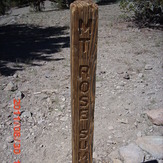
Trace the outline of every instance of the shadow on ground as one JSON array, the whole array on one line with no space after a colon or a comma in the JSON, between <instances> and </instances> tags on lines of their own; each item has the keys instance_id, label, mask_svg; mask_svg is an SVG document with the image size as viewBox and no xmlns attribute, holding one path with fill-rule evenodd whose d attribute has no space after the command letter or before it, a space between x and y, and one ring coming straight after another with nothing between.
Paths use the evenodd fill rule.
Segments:
<instances>
[{"instance_id":1,"label":"shadow on ground","mask_svg":"<svg viewBox=\"0 0 163 163\"><path fill-rule=\"evenodd\" d=\"M121 0L97 0L97 4L100 5L108 5L119 2Z\"/></svg>"},{"instance_id":2,"label":"shadow on ground","mask_svg":"<svg viewBox=\"0 0 163 163\"><path fill-rule=\"evenodd\" d=\"M65 58L60 58L52 59L52 55L54 55L63 48L71 46L69 45L69 36L67 32L66 31L68 27L50 27L44 28L37 26L21 24L22 25L11 25L1 26L0 29L0 74L5 75L5 76L12 75L18 70L23 70L23 67L18 65L17 63L22 63L35 65L31 62L35 60L40 61L55 61L62 60ZM14 63L14 68L6 65L10 63Z\"/></svg>"}]
</instances>

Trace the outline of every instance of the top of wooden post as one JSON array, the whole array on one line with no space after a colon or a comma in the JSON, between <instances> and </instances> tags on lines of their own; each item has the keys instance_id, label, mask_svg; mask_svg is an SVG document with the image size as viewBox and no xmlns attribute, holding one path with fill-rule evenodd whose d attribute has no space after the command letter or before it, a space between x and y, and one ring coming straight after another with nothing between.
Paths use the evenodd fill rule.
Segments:
<instances>
[{"instance_id":1,"label":"top of wooden post","mask_svg":"<svg viewBox=\"0 0 163 163\"><path fill-rule=\"evenodd\" d=\"M81 1L90 2L94 2L91 0L75 0L77 1Z\"/></svg>"},{"instance_id":2,"label":"top of wooden post","mask_svg":"<svg viewBox=\"0 0 163 163\"><path fill-rule=\"evenodd\" d=\"M70 7L76 5L84 6L82 5L86 6L84 5L90 5L91 4L92 5L93 4L95 8L98 8L98 5L91 0L76 0L72 3L71 3Z\"/></svg>"}]
</instances>

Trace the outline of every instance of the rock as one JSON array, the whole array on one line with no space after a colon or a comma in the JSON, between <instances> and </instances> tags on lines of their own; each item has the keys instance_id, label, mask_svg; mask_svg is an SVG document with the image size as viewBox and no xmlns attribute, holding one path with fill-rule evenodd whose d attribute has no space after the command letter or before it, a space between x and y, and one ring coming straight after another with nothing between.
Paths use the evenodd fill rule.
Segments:
<instances>
[{"instance_id":1,"label":"rock","mask_svg":"<svg viewBox=\"0 0 163 163\"><path fill-rule=\"evenodd\" d=\"M38 124L42 124L44 121L45 120L42 119L38 120Z\"/></svg>"},{"instance_id":2,"label":"rock","mask_svg":"<svg viewBox=\"0 0 163 163\"><path fill-rule=\"evenodd\" d=\"M151 110L146 112L146 113L148 117L151 121L153 124L158 125L163 125L163 109L158 109L154 110Z\"/></svg>"},{"instance_id":3,"label":"rock","mask_svg":"<svg viewBox=\"0 0 163 163\"><path fill-rule=\"evenodd\" d=\"M116 86L116 90L122 89L121 88L121 86Z\"/></svg>"},{"instance_id":4,"label":"rock","mask_svg":"<svg viewBox=\"0 0 163 163\"><path fill-rule=\"evenodd\" d=\"M118 119L118 122L125 124L128 124L128 120L126 119Z\"/></svg>"},{"instance_id":5,"label":"rock","mask_svg":"<svg viewBox=\"0 0 163 163\"><path fill-rule=\"evenodd\" d=\"M123 68L119 68L117 71L117 74L123 74L125 72L121 69Z\"/></svg>"},{"instance_id":6,"label":"rock","mask_svg":"<svg viewBox=\"0 0 163 163\"><path fill-rule=\"evenodd\" d=\"M14 91L18 89L17 85L12 82L9 82L5 89L3 90L10 91Z\"/></svg>"},{"instance_id":7,"label":"rock","mask_svg":"<svg viewBox=\"0 0 163 163\"><path fill-rule=\"evenodd\" d=\"M96 152L93 152L93 158L96 159L97 159L97 155Z\"/></svg>"},{"instance_id":8,"label":"rock","mask_svg":"<svg viewBox=\"0 0 163 163\"><path fill-rule=\"evenodd\" d=\"M7 25L11 25L16 23L16 20L13 18L9 23L8 21Z\"/></svg>"},{"instance_id":9,"label":"rock","mask_svg":"<svg viewBox=\"0 0 163 163\"><path fill-rule=\"evenodd\" d=\"M14 78L18 78L18 74L14 74L13 76Z\"/></svg>"},{"instance_id":10,"label":"rock","mask_svg":"<svg viewBox=\"0 0 163 163\"><path fill-rule=\"evenodd\" d=\"M137 137L141 137L142 135L140 130L137 134Z\"/></svg>"},{"instance_id":11,"label":"rock","mask_svg":"<svg viewBox=\"0 0 163 163\"><path fill-rule=\"evenodd\" d=\"M113 130L114 129L113 126L108 126L109 131L110 130Z\"/></svg>"},{"instance_id":12,"label":"rock","mask_svg":"<svg viewBox=\"0 0 163 163\"><path fill-rule=\"evenodd\" d=\"M41 143L40 148L44 147L43 143L42 145Z\"/></svg>"},{"instance_id":13,"label":"rock","mask_svg":"<svg viewBox=\"0 0 163 163\"><path fill-rule=\"evenodd\" d=\"M61 99L64 103L66 100L67 99L63 96L62 95Z\"/></svg>"},{"instance_id":14,"label":"rock","mask_svg":"<svg viewBox=\"0 0 163 163\"><path fill-rule=\"evenodd\" d=\"M143 162L144 156L143 151L136 145L132 143L127 146L121 147L119 150L119 152L125 163L138 163Z\"/></svg>"},{"instance_id":15,"label":"rock","mask_svg":"<svg viewBox=\"0 0 163 163\"><path fill-rule=\"evenodd\" d=\"M153 69L151 65L147 64L146 66L145 64L145 70L152 70Z\"/></svg>"},{"instance_id":16,"label":"rock","mask_svg":"<svg viewBox=\"0 0 163 163\"><path fill-rule=\"evenodd\" d=\"M65 104L61 104L60 107L62 111L65 107Z\"/></svg>"},{"instance_id":17,"label":"rock","mask_svg":"<svg viewBox=\"0 0 163 163\"><path fill-rule=\"evenodd\" d=\"M20 99L20 100L24 98L25 95L20 91L18 91L15 96L15 99L18 99L16 100Z\"/></svg>"},{"instance_id":18,"label":"rock","mask_svg":"<svg viewBox=\"0 0 163 163\"><path fill-rule=\"evenodd\" d=\"M138 76L139 78L143 78L145 76L141 73L139 73Z\"/></svg>"},{"instance_id":19,"label":"rock","mask_svg":"<svg viewBox=\"0 0 163 163\"><path fill-rule=\"evenodd\" d=\"M119 85L121 86L125 86L126 84L126 82L121 81Z\"/></svg>"},{"instance_id":20,"label":"rock","mask_svg":"<svg viewBox=\"0 0 163 163\"><path fill-rule=\"evenodd\" d=\"M129 74L127 72L125 73L123 78L129 80L130 78Z\"/></svg>"},{"instance_id":21,"label":"rock","mask_svg":"<svg viewBox=\"0 0 163 163\"><path fill-rule=\"evenodd\" d=\"M45 78L49 78L50 76L49 72L48 74L47 72L45 75Z\"/></svg>"},{"instance_id":22,"label":"rock","mask_svg":"<svg viewBox=\"0 0 163 163\"><path fill-rule=\"evenodd\" d=\"M147 136L143 137L139 137L136 141L137 145L147 152L149 153L154 157L158 159L163 159L163 136Z\"/></svg>"},{"instance_id":23,"label":"rock","mask_svg":"<svg viewBox=\"0 0 163 163\"><path fill-rule=\"evenodd\" d=\"M62 121L67 121L68 117L63 117L59 119Z\"/></svg>"},{"instance_id":24,"label":"rock","mask_svg":"<svg viewBox=\"0 0 163 163\"><path fill-rule=\"evenodd\" d=\"M14 141L13 137L12 136L8 136L6 139L7 142L9 143L13 143Z\"/></svg>"},{"instance_id":25,"label":"rock","mask_svg":"<svg viewBox=\"0 0 163 163\"><path fill-rule=\"evenodd\" d=\"M135 127L139 127L138 126L137 122L134 122Z\"/></svg>"},{"instance_id":26,"label":"rock","mask_svg":"<svg viewBox=\"0 0 163 163\"><path fill-rule=\"evenodd\" d=\"M6 150L8 148L7 144L4 144L3 146L3 150Z\"/></svg>"},{"instance_id":27,"label":"rock","mask_svg":"<svg viewBox=\"0 0 163 163\"><path fill-rule=\"evenodd\" d=\"M21 116L21 117L25 117L30 118L32 117L32 113L28 111L26 111L22 113Z\"/></svg>"}]
</instances>

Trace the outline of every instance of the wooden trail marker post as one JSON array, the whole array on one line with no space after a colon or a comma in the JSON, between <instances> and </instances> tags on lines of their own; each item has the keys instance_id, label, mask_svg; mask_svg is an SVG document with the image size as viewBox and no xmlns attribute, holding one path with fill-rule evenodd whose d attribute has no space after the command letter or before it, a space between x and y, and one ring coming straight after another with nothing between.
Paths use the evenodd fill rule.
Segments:
<instances>
[{"instance_id":1,"label":"wooden trail marker post","mask_svg":"<svg viewBox=\"0 0 163 163\"><path fill-rule=\"evenodd\" d=\"M94 122L94 117L95 95L96 69L97 59L97 44L98 22L98 6L91 1L77 0L71 4L70 10L71 12L71 96L72 118L72 163L93 163L93 144Z\"/></svg>"}]
</instances>

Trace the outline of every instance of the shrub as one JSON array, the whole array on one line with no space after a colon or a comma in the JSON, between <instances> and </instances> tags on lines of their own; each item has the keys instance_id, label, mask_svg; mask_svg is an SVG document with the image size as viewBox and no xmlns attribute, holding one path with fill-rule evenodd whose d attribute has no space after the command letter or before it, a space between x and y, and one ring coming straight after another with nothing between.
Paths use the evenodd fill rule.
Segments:
<instances>
[{"instance_id":1,"label":"shrub","mask_svg":"<svg viewBox=\"0 0 163 163\"><path fill-rule=\"evenodd\" d=\"M0 15L4 15L7 10L9 10L10 6L10 1L8 0L0 0Z\"/></svg>"},{"instance_id":2,"label":"shrub","mask_svg":"<svg viewBox=\"0 0 163 163\"><path fill-rule=\"evenodd\" d=\"M134 16L134 18L139 25L144 26L148 26L152 24L163 24L163 0L121 0L120 4L120 8L125 12L133 12Z\"/></svg>"},{"instance_id":3,"label":"shrub","mask_svg":"<svg viewBox=\"0 0 163 163\"><path fill-rule=\"evenodd\" d=\"M50 0L56 3L58 8L62 9L66 8L69 8L71 3L75 0Z\"/></svg>"},{"instance_id":4,"label":"shrub","mask_svg":"<svg viewBox=\"0 0 163 163\"><path fill-rule=\"evenodd\" d=\"M43 10L44 8L44 1L46 0L30 0L30 5L32 9L33 7L34 11L39 12Z\"/></svg>"},{"instance_id":5,"label":"shrub","mask_svg":"<svg viewBox=\"0 0 163 163\"><path fill-rule=\"evenodd\" d=\"M11 7L17 7L15 6L19 7L23 7L29 5L29 0L9 0L11 1L11 5L10 3Z\"/></svg>"}]
</instances>

